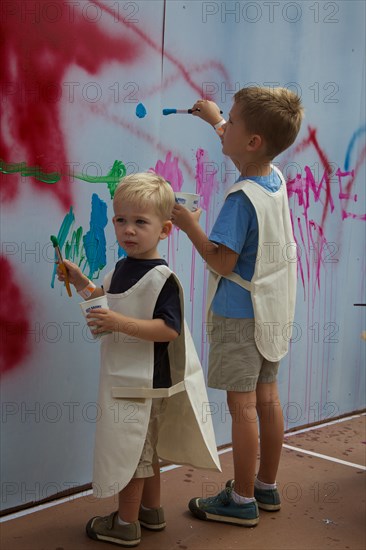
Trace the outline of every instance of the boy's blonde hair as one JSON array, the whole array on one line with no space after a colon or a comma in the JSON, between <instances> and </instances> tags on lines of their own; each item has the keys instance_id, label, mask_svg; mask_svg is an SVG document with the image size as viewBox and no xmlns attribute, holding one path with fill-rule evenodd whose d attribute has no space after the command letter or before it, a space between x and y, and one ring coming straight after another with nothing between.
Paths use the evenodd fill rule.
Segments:
<instances>
[{"instance_id":1,"label":"boy's blonde hair","mask_svg":"<svg viewBox=\"0 0 366 550\"><path fill-rule=\"evenodd\" d=\"M129 202L134 204L139 207L145 207L149 205L153 206L156 214L160 217L162 221L170 220L175 201L175 196L171 185L163 178L153 172L142 172L129 175L122 178L115 192L113 203L115 206L117 202Z\"/></svg>"},{"instance_id":2,"label":"boy's blonde hair","mask_svg":"<svg viewBox=\"0 0 366 550\"><path fill-rule=\"evenodd\" d=\"M304 113L300 98L293 92L285 88L279 87L275 88L249 87L239 90L234 96L234 100L240 107L240 111L247 130L251 133L256 133L263 137L266 145L266 153L272 159L285 150L294 142L299 132Z\"/></svg>"}]
</instances>

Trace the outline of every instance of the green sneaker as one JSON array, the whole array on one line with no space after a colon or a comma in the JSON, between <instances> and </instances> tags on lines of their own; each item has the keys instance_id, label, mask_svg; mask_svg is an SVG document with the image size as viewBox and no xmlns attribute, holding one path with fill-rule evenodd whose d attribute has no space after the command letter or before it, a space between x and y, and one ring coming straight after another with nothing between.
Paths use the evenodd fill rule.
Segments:
<instances>
[{"instance_id":1,"label":"green sneaker","mask_svg":"<svg viewBox=\"0 0 366 550\"><path fill-rule=\"evenodd\" d=\"M281 502L279 493L277 489L273 489L265 490L254 487L254 496L257 502L259 508L266 511L276 511L280 510L281 506ZM234 490L234 480L232 479L226 482L226 486Z\"/></svg>"},{"instance_id":2,"label":"green sneaker","mask_svg":"<svg viewBox=\"0 0 366 550\"><path fill-rule=\"evenodd\" d=\"M126 525L119 525L117 517L119 512L113 512L108 516L102 517L98 516L91 519L86 526L86 532L88 536L94 540L113 543L125 547L130 547L137 546L141 540L141 531L139 521Z\"/></svg>"},{"instance_id":3,"label":"green sneaker","mask_svg":"<svg viewBox=\"0 0 366 550\"><path fill-rule=\"evenodd\" d=\"M193 515L203 520L209 520L234 524L242 526L253 527L257 525L259 521L259 515L256 501L246 504L239 505L234 502L231 495L232 489L228 487L217 495L209 498L193 498L189 503L189 508Z\"/></svg>"},{"instance_id":4,"label":"green sneaker","mask_svg":"<svg viewBox=\"0 0 366 550\"><path fill-rule=\"evenodd\" d=\"M146 509L140 508L139 517L139 521L142 527L144 527L150 530L159 531L164 529L166 526L163 507L161 507L154 509Z\"/></svg>"}]
</instances>

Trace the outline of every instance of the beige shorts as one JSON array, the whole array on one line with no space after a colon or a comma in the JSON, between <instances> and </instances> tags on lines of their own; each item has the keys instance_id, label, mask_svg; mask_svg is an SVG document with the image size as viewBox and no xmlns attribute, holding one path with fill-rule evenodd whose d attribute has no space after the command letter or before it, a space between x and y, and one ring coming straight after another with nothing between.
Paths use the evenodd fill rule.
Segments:
<instances>
[{"instance_id":1,"label":"beige shorts","mask_svg":"<svg viewBox=\"0 0 366 550\"><path fill-rule=\"evenodd\" d=\"M230 391L247 392L254 391L258 383L271 383L276 381L279 366L279 362L270 362L263 357L256 346L254 334L254 319L235 319L222 317L214 314L209 336L210 345L208 375L208 387Z\"/></svg>"},{"instance_id":2,"label":"beige shorts","mask_svg":"<svg viewBox=\"0 0 366 550\"><path fill-rule=\"evenodd\" d=\"M162 416L167 406L167 399L163 398L153 398L148 428L144 445L140 459L133 478L141 478L152 477L154 473L153 465L158 463L158 457L156 452L156 448L158 440L159 429Z\"/></svg>"}]
</instances>

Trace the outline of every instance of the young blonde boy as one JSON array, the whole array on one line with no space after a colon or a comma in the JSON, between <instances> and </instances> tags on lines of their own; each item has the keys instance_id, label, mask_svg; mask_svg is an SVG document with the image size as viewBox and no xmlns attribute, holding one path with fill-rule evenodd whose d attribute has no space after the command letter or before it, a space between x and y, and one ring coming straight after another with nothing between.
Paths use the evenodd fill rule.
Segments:
<instances>
[{"instance_id":1,"label":"young blonde boy","mask_svg":"<svg viewBox=\"0 0 366 550\"><path fill-rule=\"evenodd\" d=\"M194 115L211 124L220 136L223 153L233 161L240 174L237 183L229 189L222 209L208 238L199 225L200 212L189 213L178 205L174 205L172 221L185 232L210 269L209 292L210 319L211 323L208 383L210 387L226 390L228 406L231 414L234 473L235 479L228 482L225 490L211 498L193 498L189 504L190 511L199 518L248 526L255 526L259 520L258 507L267 510L279 510L281 505L276 480L282 445L284 426L277 384L277 373L280 359L286 354L294 315L296 284L296 250L292 230L285 181L280 171L271 164L273 158L289 147L295 140L300 128L303 112L300 100L295 94L284 88L269 89L255 87L241 89L235 95L228 121L222 119L218 106L211 101L199 100L192 107ZM256 476L256 463L258 448L258 418L260 430L260 465Z\"/></svg>"},{"instance_id":2,"label":"young blonde boy","mask_svg":"<svg viewBox=\"0 0 366 550\"><path fill-rule=\"evenodd\" d=\"M96 427L93 485L95 497L107 497L118 493L119 503L118 510L105 517L94 517L88 522L86 529L88 536L96 540L115 543L124 546L136 546L141 540L140 526L157 531L165 528L164 511L160 504L160 483L159 452L165 459L210 468L218 469L218 460L212 426L198 427L200 411L191 406L192 389L188 397L189 380L185 378L189 369L195 371L203 401L207 398L204 387L204 380L189 332L184 323L183 296L179 281L161 257L157 249L159 242L167 238L172 228L171 214L175 200L171 186L155 173L147 172L124 177L117 189L113 201L114 214L113 222L118 243L127 254L104 279L103 288L97 288L74 263L65 260L70 281L85 300L107 294L109 309L99 309L88 316L88 325L92 325L94 334L111 332L101 337L101 367L98 402L101 410L101 416ZM64 281L64 276L58 268L58 278ZM197 441L191 441L192 434L196 435Z\"/></svg>"}]
</instances>

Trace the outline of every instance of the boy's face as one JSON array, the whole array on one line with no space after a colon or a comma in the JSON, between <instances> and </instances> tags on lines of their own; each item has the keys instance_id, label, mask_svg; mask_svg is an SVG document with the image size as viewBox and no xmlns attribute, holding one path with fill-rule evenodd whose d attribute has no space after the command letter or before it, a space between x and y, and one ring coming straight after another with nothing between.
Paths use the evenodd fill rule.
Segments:
<instances>
[{"instance_id":1,"label":"boy's face","mask_svg":"<svg viewBox=\"0 0 366 550\"><path fill-rule=\"evenodd\" d=\"M117 240L119 244L125 251L129 257L140 259L155 259L160 257L157 248L159 241L166 238L169 234L172 228L172 223L169 221L162 221L151 205L143 207L128 202L114 204L115 215L113 219Z\"/></svg>"},{"instance_id":2,"label":"boy's face","mask_svg":"<svg viewBox=\"0 0 366 550\"><path fill-rule=\"evenodd\" d=\"M229 118L224 126L225 130L221 139L223 146L222 150L224 154L230 157L234 163L242 164L248 155L248 149L252 136L247 130L244 122L240 113L240 109L238 104L235 101L229 114Z\"/></svg>"}]
</instances>

